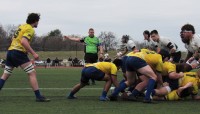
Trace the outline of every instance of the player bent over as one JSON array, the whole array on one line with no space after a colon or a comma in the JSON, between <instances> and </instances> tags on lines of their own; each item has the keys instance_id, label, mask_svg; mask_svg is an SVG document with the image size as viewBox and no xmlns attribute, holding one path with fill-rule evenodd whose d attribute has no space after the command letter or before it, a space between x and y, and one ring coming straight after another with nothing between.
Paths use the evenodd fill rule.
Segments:
<instances>
[{"instance_id":1,"label":"player bent over","mask_svg":"<svg viewBox=\"0 0 200 114\"><path fill-rule=\"evenodd\" d=\"M147 87L147 92L146 94L143 102L146 103L151 103L150 95L152 91L157 80L160 85L162 85L162 79L160 73L158 73L162 71L162 63L163 65L162 57L161 55L156 53L152 51L146 50L148 51L143 51L136 53L132 54L134 55L129 55L129 56L126 61L126 71L127 81L124 81L126 82L120 84L118 88L116 88L114 92L109 96L111 101L116 101L119 93L120 92L134 83L136 78L136 71L143 75L144 75L145 80L139 83L132 92L128 99L136 100L136 97L140 92L142 90L146 87ZM153 70L154 69L157 71L155 75L155 72Z\"/></svg>"},{"instance_id":2,"label":"player bent over","mask_svg":"<svg viewBox=\"0 0 200 114\"><path fill-rule=\"evenodd\" d=\"M38 102L47 102L51 100L49 99L48 99L41 95L39 89L37 80L36 76L36 72L32 63L28 57L28 53L29 53L33 56L35 60L38 60L39 58L38 54L31 48L30 43L32 40L34 33L34 29L32 28L37 28L40 17L40 15L36 13L31 13L30 15L29 13L27 20L26 19L26 24L21 24L23 25L19 26L12 39L12 42L9 48L7 53L6 64L3 75L2 76L0 80L0 91L3 86L5 82L11 75L14 68L19 66L27 73L29 77L29 81L32 88L35 93L37 103Z\"/></svg>"},{"instance_id":3,"label":"player bent over","mask_svg":"<svg viewBox=\"0 0 200 114\"><path fill-rule=\"evenodd\" d=\"M91 79L93 79L99 81L104 81L106 82L103 89L102 94L100 97L100 101L105 101L110 100L107 98L107 94L112 84L116 87L118 86L117 76L117 72L122 64L122 61L120 59L116 59L112 62L114 63L108 62L100 62L92 64L89 64L84 67L82 71L82 75L81 78L80 83L79 83L73 87L73 88L68 96L68 99L74 99L77 97L73 96L82 88L87 85L88 81Z\"/></svg>"}]
</instances>

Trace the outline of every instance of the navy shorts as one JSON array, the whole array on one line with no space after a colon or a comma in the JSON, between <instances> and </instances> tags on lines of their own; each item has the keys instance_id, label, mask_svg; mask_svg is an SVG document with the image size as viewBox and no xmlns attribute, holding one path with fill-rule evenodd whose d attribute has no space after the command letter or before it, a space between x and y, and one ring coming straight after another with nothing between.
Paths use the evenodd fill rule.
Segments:
<instances>
[{"instance_id":1,"label":"navy shorts","mask_svg":"<svg viewBox=\"0 0 200 114\"><path fill-rule=\"evenodd\" d=\"M98 60L98 54L96 52L95 54L91 53L85 53L84 60L85 58L85 63L96 63Z\"/></svg>"},{"instance_id":2,"label":"navy shorts","mask_svg":"<svg viewBox=\"0 0 200 114\"><path fill-rule=\"evenodd\" d=\"M105 75L105 73L98 69L92 66L91 67L87 67L83 68L82 73L81 79L81 83L88 83L89 82L89 78L90 79L98 80L99 81L103 79Z\"/></svg>"},{"instance_id":3,"label":"navy shorts","mask_svg":"<svg viewBox=\"0 0 200 114\"><path fill-rule=\"evenodd\" d=\"M128 57L129 56L124 56L122 59L122 64L121 68L123 73L127 72L126 71L126 61Z\"/></svg>"},{"instance_id":4,"label":"navy shorts","mask_svg":"<svg viewBox=\"0 0 200 114\"><path fill-rule=\"evenodd\" d=\"M15 50L8 50L7 55L6 62L6 66L17 67L21 65L30 61L27 54L21 51Z\"/></svg>"},{"instance_id":5,"label":"navy shorts","mask_svg":"<svg viewBox=\"0 0 200 114\"><path fill-rule=\"evenodd\" d=\"M179 84L178 79L171 79L168 77L166 77L165 80L168 84L169 82L169 87L170 87L172 91L178 89L179 88Z\"/></svg>"},{"instance_id":6,"label":"navy shorts","mask_svg":"<svg viewBox=\"0 0 200 114\"><path fill-rule=\"evenodd\" d=\"M129 56L126 61L126 70L132 72L133 71L137 71L137 69L139 69L143 67L147 66L146 60L145 62L143 59L142 59L138 57L133 56Z\"/></svg>"}]
</instances>

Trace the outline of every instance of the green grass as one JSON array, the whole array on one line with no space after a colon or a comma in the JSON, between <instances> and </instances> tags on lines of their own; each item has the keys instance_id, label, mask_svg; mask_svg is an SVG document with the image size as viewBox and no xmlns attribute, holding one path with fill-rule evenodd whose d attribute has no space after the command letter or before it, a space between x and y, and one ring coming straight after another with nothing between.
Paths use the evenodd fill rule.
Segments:
<instances>
[{"instance_id":1,"label":"green grass","mask_svg":"<svg viewBox=\"0 0 200 114\"><path fill-rule=\"evenodd\" d=\"M38 51L40 52L37 52L40 58L40 60L46 60L47 58L51 58L49 59L54 60L57 56L59 60L60 59L68 59L70 55L72 58L73 58L77 56L79 59L83 59L84 57L84 51L76 51L78 52L74 51L44 51L46 52L42 51ZM114 58L115 54L116 56L116 51L111 51L109 52L108 52L111 58ZM6 52L0 52L0 60L1 58L5 59L6 57ZM30 55L29 54L30 58L34 58Z\"/></svg>"},{"instance_id":2,"label":"green grass","mask_svg":"<svg viewBox=\"0 0 200 114\"><path fill-rule=\"evenodd\" d=\"M161 101L156 104L145 104L141 102L120 101L114 102L102 102L98 101L104 82L96 82L96 85L86 86L85 89L80 90L77 94L78 99L72 100L66 99L66 96L74 85L79 82L80 76L81 68L51 68L47 69L41 68L37 68L37 76L41 90L42 94L43 94L52 100L51 102L41 103L35 102L35 98L34 94L30 88L30 86L28 82L28 78L24 72L20 69L15 69L13 74L6 83L4 87L0 92L0 114L130 114L134 113L137 114L181 114L198 114L200 111L199 104L200 106L200 101L191 101L191 100L171 102L168 101L162 102ZM4 69L0 69L0 73L2 73ZM121 78L121 72L120 75L118 78Z\"/></svg>"}]
</instances>

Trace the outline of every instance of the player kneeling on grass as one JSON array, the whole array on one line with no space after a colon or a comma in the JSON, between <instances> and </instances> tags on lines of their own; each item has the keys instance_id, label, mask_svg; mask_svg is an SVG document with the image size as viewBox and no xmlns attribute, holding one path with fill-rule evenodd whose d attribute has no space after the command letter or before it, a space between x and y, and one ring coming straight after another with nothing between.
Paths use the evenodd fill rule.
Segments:
<instances>
[{"instance_id":1,"label":"player kneeling on grass","mask_svg":"<svg viewBox=\"0 0 200 114\"><path fill-rule=\"evenodd\" d=\"M0 80L0 90L4 85L5 81L10 77L14 68L19 66L28 74L30 83L32 88L35 93L37 103L38 102L47 102L51 100L49 99L48 99L41 95L39 89L37 80L36 76L36 72L33 65L28 57L28 53L29 53L33 56L35 60L38 60L39 58L38 54L31 48L30 44L34 35L34 29L32 28L37 28L40 17L40 15L36 13L31 13L30 15L29 13L26 23L19 26L12 39L12 42L9 48L8 49L6 61L6 65L4 71L4 72Z\"/></svg>"},{"instance_id":2,"label":"player kneeling on grass","mask_svg":"<svg viewBox=\"0 0 200 114\"><path fill-rule=\"evenodd\" d=\"M180 100L186 97L191 95L192 99L196 100L200 100L200 96L198 94L198 89L200 85L200 79L199 81L200 74L200 70L196 71L198 72L188 72L184 73L184 77L180 78L178 84L179 84L179 88L170 92L164 97L154 97L154 99L159 100L164 100L162 99L169 100ZM153 95L159 95L156 90L155 92L154 90Z\"/></svg>"},{"instance_id":3,"label":"player kneeling on grass","mask_svg":"<svg viewBox=\"0 0 200 114\"><path fill-rule=\"evenodd\" d=\"M107 97L107 93L113 83L116 88L118 85L117 76L117 72L122 64L122 61L120 59L116 59L112 62L98 62L93 64L89 64L84 67L82 71L82 75L81 78L80 83L74 86L67 98L70 99L74 99L77 97L73 96L82 88L87 85L88 81L91 79L93 79L99 81L104 81L106 82L103 89L102 95L100 97L100 101L105 101L110 100Z\"/></svg>"}]
</instances>

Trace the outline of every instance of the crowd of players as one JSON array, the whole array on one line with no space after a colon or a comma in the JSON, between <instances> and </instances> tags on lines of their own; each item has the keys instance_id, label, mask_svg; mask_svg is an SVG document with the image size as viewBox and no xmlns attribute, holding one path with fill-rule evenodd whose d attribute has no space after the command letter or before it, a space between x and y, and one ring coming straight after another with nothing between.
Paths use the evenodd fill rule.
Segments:
<instances>
[{"instance_id":1,"label":"crowd of players","mask_svg":"<svg viewBox=\"0 0 200 114\"><path fill-rule=\"evenodd\" d=\"M109 59L105 61L97 62L98 58L102 58L104 53L100 40L94 35L94 29L90 28L88 37L80 38L72 38L64 35L64 39L68 39L85 43L85 57L84 57L86 64L82 70L80 83L75 85L67 96L68 99L76 99L75 94L82 88L87 85L88 85L90 78L94 84L95 80L100 81L104 81L106 82L103 88L102 94L99 99L101 101L116 101L120 98L133 101L138 100L139 97L143 95L144 99L143 100L144 103L152 103L152 99L161 100L178 100L183 99L188 96L192 96L192 99L199 100L198 91L200 72L198 69L200 60L199 58L200 48L200 36L195 34L195 30L192 24L186 24L182 26L180 34L181 39L188 51L187 56L182 63L180 63L181 53L177 45L168 38L160 36L157 30L147 31L143 33L145 39L144 46L140 49L138 49L133 40L129 39L129 35L123 35L122 40L121 51L116 54L116 58L111 62ZM11 75L14 68L19 66L27 73L30 84L35 94L36 100L38 102L49 102L50 100L41 94L39 88L36 76L36 71L31 61L28 56L28 52L35 60L39 60L39 55L34 51L30 45L35 32L33 28L37 28L41 14L35 13L30 13L27 18L26 23L19 26L14 35L10 46L8 49L6 59L5 68L0 80L0 90L2 89L6 81ZM122 69L124 79L120 81L117 78L117 73L120 68ZM112 85L116 86L111 95L107 95ZM196 69L195 72L191 72L192 69Z\"/></svg>"},{"instance_id":2,"label":"crowd of players","mask_svg":"<svg viewBox=\"0 0 200 114\"><path fill-rule=\"evenodd\" d=\"M95 80L102 81L106 82L103 89L102 94L99 99L101 101L115 101L121 99L134 101L138 100L140 96L144 96L143 103L152 103L152 100L181 100L191 95L192 99L199 100L200 96L198 96L198 88L199 84L200 70L197 69L199 65L200 40L200 36L196 35L193 25L189 24L185 24L181 29L180 38L188 51L187 56L182 62L180 62L181 56L181 51L179 50L177 45L168 38L160 36L157 30L153 30L150 32L146 30L143 34L144 36L144 46L142 49L138 49L133 40L129 39L129 36L127 35L122 36L122 44L120 49L121 51L117 54L117 58L112 62L99 62L92 64L87 64L82 71L82 74L80 83L74 86L72 90L68 95L68 99L76 99L75 95L91 78ZM119 82L117 79L117 71L121 68L123 73L124 79ZM107 95L112 83L115 87L111 95ZM195 71L191 71L192 69L196 69Z\"/></svg>"}]
</instances>

